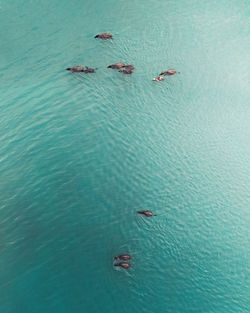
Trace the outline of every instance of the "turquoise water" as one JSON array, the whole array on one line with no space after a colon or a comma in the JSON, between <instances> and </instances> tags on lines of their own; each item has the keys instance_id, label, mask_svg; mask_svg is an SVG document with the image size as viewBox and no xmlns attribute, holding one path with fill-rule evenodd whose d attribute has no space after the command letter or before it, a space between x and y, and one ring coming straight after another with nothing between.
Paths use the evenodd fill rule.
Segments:
<instances>
[{"instance_id":1,"label":"turquoise water","mask_svg":"<svg viewBox=\"0 0 250 313\"><path fill-rule=\"evenodd\" d=\"M0 139L0 313L184 313L188 312L209 313L250 312L250 229L250 185L249 34L249 1L222 1L168 0L163 1L75 0L27 1L0 0L0 30L1 34L0 63ZM121 253L131 253L133 267L127 271L113 267L113 256ZM78 64L99 68L94 75L73 75L63 69ZM120 61L131 64L137 68L131 77L105 67ZM166 78L164 82L156 83L151 79L166 68L176 68L181 74ZM116 38L112 41L100 41L93 38L97 33L110 31ZM152 210L158 216L147 220L134 212L145 209Z\"/></svg>"}]
</instances>

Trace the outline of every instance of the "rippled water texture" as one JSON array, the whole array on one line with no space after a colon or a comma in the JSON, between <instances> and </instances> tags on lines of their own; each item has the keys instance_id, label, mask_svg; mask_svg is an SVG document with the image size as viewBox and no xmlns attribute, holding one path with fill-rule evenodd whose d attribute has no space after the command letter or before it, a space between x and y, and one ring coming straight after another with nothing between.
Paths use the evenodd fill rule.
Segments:
<instances>
[{"instance_id":1,"label":"rippled water texture","mask_svg":"<svg viewBox=\"0 0 250 313\"><path fill-rule=\"evenodd\" d=\"M0 7L0 139L0 313L7 313L221 313L250 312L250 264L249 257L250 161L249 58L250 36L249 20L250 14L249 1L146 0L72 0L28 1L0 0ZM127 271L113 267L113 256L121 253L131 253L133 267ZM131 77L105 67L119 61L135 65L135 71ZM70 74L64 68L80 64L98 68L96 74ZM176 68L181 74L165 78L164 82L152 82L152 78L166 68ZM114 36L114 41L101 41L93 38L97 33L110 31ZM158 216L148 219L136 214L136 210L150 209Z\"/></svg>"}]
</instances>

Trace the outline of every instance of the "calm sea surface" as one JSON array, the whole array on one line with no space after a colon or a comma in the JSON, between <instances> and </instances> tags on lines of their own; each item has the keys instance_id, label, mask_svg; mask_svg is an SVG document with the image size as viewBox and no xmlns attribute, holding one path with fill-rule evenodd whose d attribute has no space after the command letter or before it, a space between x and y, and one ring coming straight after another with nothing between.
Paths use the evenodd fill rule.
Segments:
<instances>
[{"instance_id":1,"label":"calm sea surface","mask_svg":"<svg viewBox=\"0 0 250 313\"><path fill-rule=\"evenodd\" d=\"M250 10L249 0L199 0L105 0L25 0L0 0L0 286L0 313L233 313L250 312L250 96L249 92ZM113 267L113 256L121 253L131 253L133 267L127 271ZM105 67L118 61L135 65L134 75L127 76ZM64 68L79 64L98 68L95 75L70 74ZM181 72L157 84L151 79L166 68L174 68ZM109 31L114 35L114 41L101 41L93 38L97 33ZM151 209L158 217L146 219L136 214L136 210Z\"/></svg>"}]
</instances>

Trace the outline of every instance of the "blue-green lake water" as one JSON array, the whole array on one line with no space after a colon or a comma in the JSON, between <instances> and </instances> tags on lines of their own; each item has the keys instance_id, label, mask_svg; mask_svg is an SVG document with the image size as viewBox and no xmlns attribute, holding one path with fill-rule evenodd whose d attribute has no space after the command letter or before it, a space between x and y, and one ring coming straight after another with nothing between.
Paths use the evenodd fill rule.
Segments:
<instances>
[{"instance_id":1,"label":"blue-green lake water","mask_svg":"<svg viewBox=\"0 0 250 313\"><path fill-rule=\"evenodd\" d=\"M231 1L165 0L105 0L50 0L0 0L0 7L0 203L0 313L11 313L233 313L250 312L250 100L249 93L250 9L248 0ZM133 257L129 271L113 267L113 255L129 252ZM123 62L136 66L131 77L107 68L108 64ZM85 75L68 73L65 68L74 65L85 65L98 68L95 74ZM175 68L181 73L167 78L163 82L155 83L151 79L167 68ZM94 39L95 34L110 31L115 37L111 42ZM148 219L136 214L136 210L150 209L158 216Z\"/></svg>"}]
</instances>

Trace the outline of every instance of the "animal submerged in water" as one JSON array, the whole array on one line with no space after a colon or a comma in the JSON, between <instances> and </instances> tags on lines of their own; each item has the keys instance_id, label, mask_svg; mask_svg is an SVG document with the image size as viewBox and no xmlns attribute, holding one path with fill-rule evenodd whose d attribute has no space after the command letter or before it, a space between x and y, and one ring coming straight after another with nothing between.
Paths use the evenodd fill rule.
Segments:
<instances>
[{"instance_id":1,"label":"animal submerged in water","mask_svg":"<svg viewBox=\"0 0 250 313\"><path fill-rule=\"evenodd\" d=\"M104 40L113 39L113 38L112 34L108 33L101 33L103 34L98 34L94 37L97 38Z\"/></svg>"},{"instance_id":2,"label":"animal submerged in water","mask_svg":"<svg viewBox=\"0 0 250 313\"><path fill-rule=\"evenodd\" d=\"M82 72L87 74L90 73L95 73L95 69L94 68L90 68L86 66L74 66L72 67L66 68L66 70L76 73L78 73Z\"/></svg>"},{"instance_id":3,"label":"animal submerged in water","mask_svg":"<svg viewBox=\"0 0 250 313\"><path fill-rule=\"evenodd\" d=\"M108 68L114 69L118 69L119 71L120 72L124 74L132 74L134 69L134 66L132 65L126 65L125 63L117 62L119 63L112 64L107 67Z\"/></svg>"},{"instance_id":4,"label":"animal submerged in water","mask_svg":"<svg viewBox=\"0 0 250 313\"><path fill-rule=\"evenodd\" d=\"M127 65L119 69L119 73L120 72L124 74L132 74L134 69L134 66L132 65Z\"/></svg>"},{"instance_id":5,"label":"animal submerged in water","mask_svg":"<svg viewBox=\"0 0 250 313\"><path fill-rule=\"evenodd\" d=\"M136 213L143 215L145 215L147 217L157 216L151 212L152 211L146 210L144 211L139 211Z\"/></svg>"},{"instance_id":6,"label":"animal submerged in water","mask_svg":"<svg viewBox=\"0 0 250 313\"><path fill-rule=\"evenodd\" d=\"M121 255L115 256L114 259L117 260L130 260L132 257L128 254L123 254Z\"/></svg>"},{"instance_id":7,"label":"animal submerged in water","mask_svg":"<svg viewBox=\"0 0 250 313\"><path fill-rule=\"evenodd\" d=\"M117 62L119 63L112 64L107 67L108 68L115 69L119 69L127 65L125 63Z\"/></svg>"},{"instance_id":8,"label":"animal submerged in water","mask_svg":"<svg viewBox=\"0 0 250 313\"><path fill-rule=\"evenodd\" d=\"M125 262L120 262L113 265L117 267L123 267L121 268L127 269L131 267L131 265L129 263Z\"/></svg>"},{"instance_id":9,"label":"animal submerged in water","mask_svg":"<svg viewBox=\"0 0 250 313\"><path fill-rule=\"evenodd\" d=\"M160 76L169 76L173 75L177 73L180 73L178 72L174 69L167 69L166 71L162 71L159 75Z\"/></svg>"}]
</instances>

